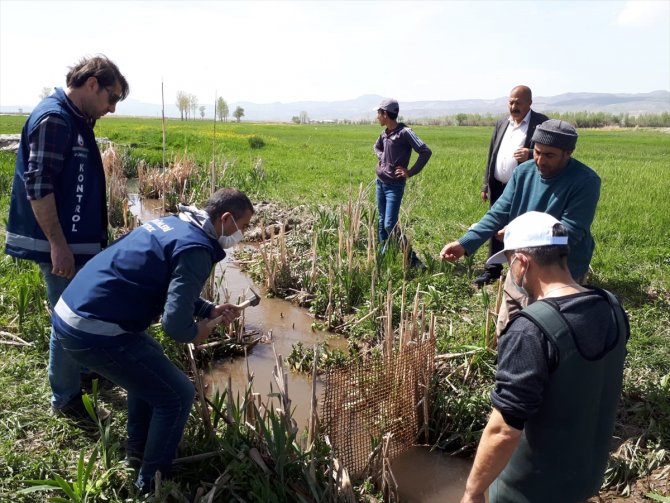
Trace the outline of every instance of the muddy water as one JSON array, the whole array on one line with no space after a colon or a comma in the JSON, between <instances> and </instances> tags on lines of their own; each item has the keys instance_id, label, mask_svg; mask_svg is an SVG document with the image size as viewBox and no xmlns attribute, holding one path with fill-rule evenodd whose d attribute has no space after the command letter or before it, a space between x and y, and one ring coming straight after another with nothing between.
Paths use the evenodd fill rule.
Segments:
<instances>
[{"instance_id":1,"label":"muddy water","mask_svg":"<svg viewBox=\"0 0 670 503\"><path fill-rule=\"evenodd\" d=\"M330 347L346 348L346 341L326 332L314 332L311 327L313 320L304 309L299 308L284 300L265 297L261 288L253 284L248 276L242 272L232 259L227 258L217 266L217 276L223 274L225 287L229 293L231 302L235 302L244 294L247 298L251 295L248 291L249 285L261 295L261 301L259 305L247 308L244 315L245 329L256 331L261 335L266 336L271 332L276 354L286 357L291 353L292 345L301 341L306 348L311 348L316 344L327 341ZM272 375L275 360L272 343L260 343L253 347L247 357L249 370L254 376L254 391L261 394L264 399L271 391L270 384L276 392L277 387ZM217 362L206 376L206 381L211 394L217 387L222 391L227 385L229 374L232 381L233 395L244 394L247 383L245 358L235 358ZM311 377L294 372L288 372L288 389L294 412L293 416L301 429L307 425L311 395ZM323 387L321 379L317 383L317 398L320 404Z\"/></svg>"},{"instance_id":2,"label":"muddy water","mask_svg":"<svg viewBox=\"0 0 670 503\"><path fill-rule=\"evenodd\" d=\"M262 289L252 283L251 279L243 273L231 257L217 265L216 275L220 278L223 274L221 297L223 300L226 288L232 303L244 294L248 299L250 286L260 294L262 300L258 306L247 308L245 312L245 328L266 336L271 331L276 351L284 357L289 356L293 344L300 342L307 348L326 340L331 347L346 348L346 341L325 332L314 332L311 327L313 320L304 309L298 308L286 300L266 298ZM399 487L401 501L405 503L444 503L459 502L463 493L471 462L422 447L414 447L393 461L392 469ZM234 395L244 395L247 383L245 358L235 358L215 362L205 377L209 394L225 389L230 375ZM274 359L272 344L260 343L253 347L248 355L249 370L254 376L254 392L261 393L264 402L271 386L276 390L272 374ZM296 421L301 429L306 426L309 413L311 382L308 376L289 371L288 387ZM161 216L163 206L161 200L140 200L136 194L130 194L132 212L143 222ZM319 378L317 385L317 396L320 404L323 384Z\"/></svg>"},{"instance_id":3,"label":"muddy water","mask_svg":"<svg viewBox=\"0 0 670 503\"><path fill-rule=\"evenodd\" d=\"M313 318L308 315L306 310L299 308L287 301L265 297L263 289L253 283L249 277L243 273L235 262L233 253L215 267L217 280L222 280L218 298L223 300L227 292L231 303L242 297L250 298L249 286L260 294L261 300L260 305L247 308L244 313L245 330L257 332L266 339L270 332L276 353L286 358L291 352L293 344L301 341L307 349L326 340L331 348L346 349L346 340L328 332L312 331ZM247 385L247 365L243 357L215 361L204 377L208 395L214 395L217 389L222 393L231 377L233 397L244 395ZM268 394L278 389L272 375L275 360L272 343L259 343L250 350L247 357L249 371L253 376L254 392L260 393L264 403ZM311 389L311 377L294 372L288 372L288 388L293 410L293 416L301 430L306 427L310 411ZM141 199L135 194L130 194L131 212L142 222L161 216L163 206L161 200ZM317 381L317 398L320 404L323 390L323 383L320 377Z\"/></svg>"},{"instance_id":4,"label":"muddy water","mask_svg":"<svg viewBox=\"0 0 670 503\"><path fill-rule=\"evenodd\" d=\"M427 447L416 446L399 456L392 462L391 468L398 484L400 500L405 503L458 503L463 495L467 478L472 462L445 454L439 451L432 451Z\"/></svg>"}]
</instances>

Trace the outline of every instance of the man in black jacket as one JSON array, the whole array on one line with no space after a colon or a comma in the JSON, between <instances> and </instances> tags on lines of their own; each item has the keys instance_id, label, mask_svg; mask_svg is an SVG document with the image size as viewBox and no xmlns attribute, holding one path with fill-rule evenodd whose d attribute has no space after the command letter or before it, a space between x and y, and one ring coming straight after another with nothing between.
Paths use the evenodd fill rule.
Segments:
<instances>
[{"instance_id":1,"label":"man in black jacket","mask_svg":"<svg viewBox=\"0 0 670 503\"><path fill-rule=\"evenodd\" d=\"M532 94L530 87L520 85L513 88L510 92L508 104L510 116L497 122L491 139L486 169L481 190L481 195L483 202L489 200L492 207L502 193L516 166L532 158L533 151L531 138L537 126L546 121L549 117L531 110ZM486 266L485 271L475 279L475 284L480 287L493 282L500 277L503 267L499 264ZM493 255L502 249L502 242L494 237L490 240L489 251L489 257Z\"/></svg>"}]
</instances>

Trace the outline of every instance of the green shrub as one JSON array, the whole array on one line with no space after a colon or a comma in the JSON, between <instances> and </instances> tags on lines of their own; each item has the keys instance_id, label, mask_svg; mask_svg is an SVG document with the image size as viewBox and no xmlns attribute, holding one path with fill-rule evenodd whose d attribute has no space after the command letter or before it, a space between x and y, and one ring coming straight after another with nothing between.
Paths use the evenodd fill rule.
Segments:
<instances>
[{"instance_id":1,"label":"green shrub","mask_svg":"<svg viewBox=\"0 0 670 503\"><path fill-rule=\"evenodd\" d=\"M257 135L254 135L248 138L248 140L249 146L253 149L259 149L264 147L265 145L263 138Z\"/></svg>"}]
</instances>

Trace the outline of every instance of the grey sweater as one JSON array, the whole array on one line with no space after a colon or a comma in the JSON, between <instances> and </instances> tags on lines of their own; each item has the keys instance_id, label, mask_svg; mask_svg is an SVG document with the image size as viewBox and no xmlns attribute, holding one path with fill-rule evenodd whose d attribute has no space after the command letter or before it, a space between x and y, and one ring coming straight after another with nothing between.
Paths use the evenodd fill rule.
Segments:
<instances>
[{"instance_id":1,"label":"grey sweater","mask_svg":"<svg viewBox=\"0 0 670 503\"><path fill-rule=\"evenodd\" d=\"M381 133L374 146L374 151L379 160L376 169L377 178L382 182L389 184L404 184L406 179L395 177L395 170L398 165L408 169L410 177L419 173L430 159L432 152L413 131L403 123L399 123L393 131L386 130ZM418 157L411 169L408 168L412 150L417 151Z\"/></svg>"}]
</instances>

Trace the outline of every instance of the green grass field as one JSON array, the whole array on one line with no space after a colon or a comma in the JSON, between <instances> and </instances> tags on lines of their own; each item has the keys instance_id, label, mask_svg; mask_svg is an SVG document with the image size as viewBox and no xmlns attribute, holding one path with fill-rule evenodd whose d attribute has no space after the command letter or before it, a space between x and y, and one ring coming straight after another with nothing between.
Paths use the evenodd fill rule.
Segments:
<instances>
[{"instance_id":1,"label":"green grass field","mask_svg":"<svg viewBox=\"0 0 670 503\"><path fill-rule=\"evenodd\" d=\"M666 450L660 464L668 464L670 447L670 216L670 134L658 130L638 129L630 130L582 130L574 156L594 169L602 179L602 192L592 231L597 242L589 282L617 293L630 315L631 327L624 398L617 432L625 438L644 438L632 478L642 473L647 454ZM270 200L290 208L301 204L334 206L346 202L350 192L356 193L360 184L373 187L375 158L371 148L381 129L377 126L225 124L202 121L169 121L167 125L167 160L186 151L201 165L229 163L228 175L247 173L261 162L264 175L260 183L243 186L254 201ZM27 478L43 478L54 472L72 477L80 449L90 449L90 442L48 414L48 385L45 372L48 342L48 322L42 305L44 294L34 267L15 263L6 257L0 260L0 328L34 343L33 347L4 346L0 356L0 424L0 499L9 498ZM488 207L479 197L491 129L484 127L456 127L416 126L415 131L433 149L433 157L420 175L410 180L403 202L402 217L421 257L436 257L444 243L460 237L466 228L480 218ZM129 168L141 158L153 166L162 163L161 122L153 119L104 118L96 128L96 134L126 147ZM454 281L460 285L456 315L450 317L455 333L472 333L473 316L460 313L481 313L481 294L469 285L466 268L453 268ZM0 152L0 207L6 220L14 155ZM24 117L0 116L0 133L20 133ZM487 251L483 247L474 258L474 271L481 269ZM262 149L251 149L248 138L259 135L266 143ZM464 342L443 340L441 347ZM122 425L116 425L117 434L122 437ZM367 197L374 199L373 188Z\"/></svg>"}]
</instances>

